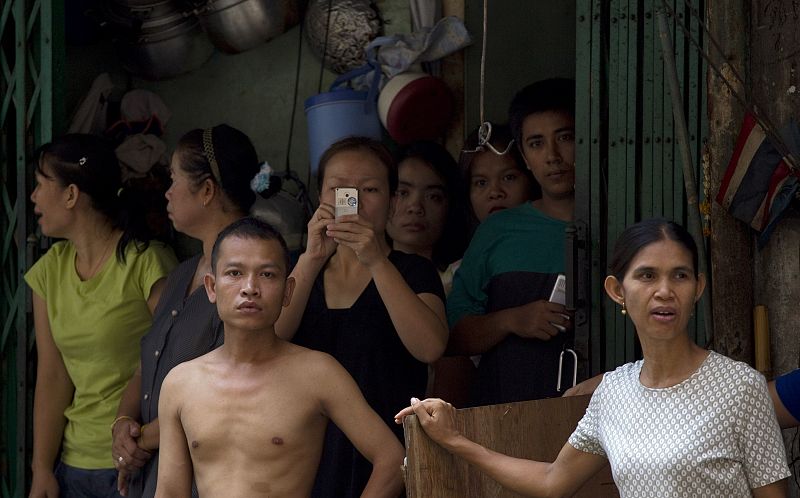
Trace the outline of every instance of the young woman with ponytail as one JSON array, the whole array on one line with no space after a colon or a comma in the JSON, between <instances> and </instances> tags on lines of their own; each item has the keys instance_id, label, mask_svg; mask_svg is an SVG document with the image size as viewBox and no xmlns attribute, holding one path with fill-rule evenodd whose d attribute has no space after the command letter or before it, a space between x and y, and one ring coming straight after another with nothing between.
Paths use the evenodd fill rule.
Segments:
<instances>
[{"instance_id":1,"label":"young woman with ponytail","mask_svg":"<svg viewBox=\"0 0 800 498\"><path fill-rule=\"evenodd\" d=\"M167 274L177 263L169 247L150 239L139 210L132 206L136 196L122 185L120 168L112 146L97 136L72 134L57 139L41 148L37 153L36 186L31 196L42 234L59 239L24 277L33 291L34 321L38 358L34 406L34 436L32 497L109 497L116 491L116 472L109 456L111 445L110 427L123 389L136 368L139 352L139 340L148 329Z\"/></svg>"}]
</instances>

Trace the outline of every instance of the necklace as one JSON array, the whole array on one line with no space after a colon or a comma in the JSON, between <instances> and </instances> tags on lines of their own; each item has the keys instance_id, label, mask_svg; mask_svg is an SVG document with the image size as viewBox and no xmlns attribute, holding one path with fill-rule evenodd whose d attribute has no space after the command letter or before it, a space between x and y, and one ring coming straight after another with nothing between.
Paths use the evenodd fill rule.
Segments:
<instances>
[{"instance_id":1,"label":"necklace","mask_svg":"<svg viewBox=\"0 0 800 498\"><path fill-rule=\"evenodd\" d=\"M114 231L112 230L109 235L106 239L104 245L102 253L88 273L85 276L78 273L82 280L86 281L94 277L99 270L101 265L108 258L106 258L109 248L111 245L110 243L113 239Z\"/></svg>"}]
</instances>

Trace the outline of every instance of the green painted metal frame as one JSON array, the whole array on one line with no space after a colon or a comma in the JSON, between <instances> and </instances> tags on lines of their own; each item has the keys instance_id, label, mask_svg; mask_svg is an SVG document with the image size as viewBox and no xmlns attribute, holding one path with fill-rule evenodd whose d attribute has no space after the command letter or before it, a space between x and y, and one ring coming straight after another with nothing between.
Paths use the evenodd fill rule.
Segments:
<instances>
[{"instance_id":1,"label":"green painted metal frame","mask_svg":"<svg viewBox=\"0 0 800 498\"><path fill-rule=\"evenodd\" d=\"M50 0L11 0L0 4L0 78L0 193L4 213L0 218L0 284L2 291L0 301L0 366L3 375L0 390L0 408L3 422L0 428L0 494L3 498L26 496L30 455L30 425L32 406L33 353L34 341L30 317L30 295L22 277L35 256L35 237L30 238L34 225L27 200L31 185L30 156L34 149L52 138L56 81L60 78L54 71L55 54L63 55L63 43L53 43L63 40L63 27L53 19L63 19L64 3Z\"/></svg>"},{"instance_id":2,"label":"green painted metal frame","mask_svg":"<svg viewBox=\"0 0 800 498\"><path fill-rule=\"evenodd\" d=\"M576 156L576 225L587 227L585 257L589 275L577 279L588 281L589 294L576 309L590 318L583 324L576 322L576 337L589 336L591 371L597 373L638 358L641 354L632 324L619 313L619 307L606 298L602 287L607 261L617 237L625 227L643 218L661 216L686 224L687 207L679 155L677 151L669 90L666 82L655 14L663 0L577 0L576 85ZM707 135L705 63L684 36L673 19L671 23L675 54L690 133L690 143L701 190L703 149ZM702 313L690 324L692 337L700 344L704 343ZM689 9L682 0L667 0L681 18L689 19ZM693 16L690 28L694 36L701 38L699 23ZM704 0L691 0L697 12L704 12Z\"/></svg>"}]
</instances>

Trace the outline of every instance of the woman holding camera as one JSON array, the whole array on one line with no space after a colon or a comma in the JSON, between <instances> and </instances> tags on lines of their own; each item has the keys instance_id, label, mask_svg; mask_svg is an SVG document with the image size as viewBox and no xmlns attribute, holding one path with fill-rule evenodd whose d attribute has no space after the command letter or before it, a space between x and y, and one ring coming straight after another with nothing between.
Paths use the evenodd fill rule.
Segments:
<instances>
[{"instance_id":1,"label":"woman holding camera","mask_svg":"<svg viewBox=\"0 0 800 498\"><path fill-rule=\"evenodd\" d=\"M375 140L355 137L342 140L332 145L320 159L318 178L320 205L308 225L308 244L292 273L296 286L291 304L281 315L275 329L281 337L307 347L329 353L341 363L355 379L371 407L389 424L396 406L412 393L424 391L427 379L427 365L440 357L447 343L448 331L445 318L442 286L435 268L430 261L419 256L392 251L384 234L398 181L396 166L387 150ZM360 496L369 477L370 467L335 426L329 426L313 495L336 497ZM334 208L336 187L356 188L358 192L358 213L336 218ZM380 490L379 496L397 496L399 489ZM402 430L394 431L402 442Z\"/></svg>"}]
</instances>

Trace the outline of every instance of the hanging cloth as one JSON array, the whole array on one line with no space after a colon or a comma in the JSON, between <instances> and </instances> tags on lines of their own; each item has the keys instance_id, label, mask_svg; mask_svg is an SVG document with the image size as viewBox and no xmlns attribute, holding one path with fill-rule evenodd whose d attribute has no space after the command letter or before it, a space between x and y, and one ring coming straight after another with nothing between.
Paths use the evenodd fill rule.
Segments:
<instances>
[{"instance_id":1,"label":"hanging cloth","mask_svg":"<svg viewBox=\"0 0 800 498\"><path fill-rule=\"evenodd\" d=\"M107 126L108 99L115 88L108 73L103 73L95 78L88 92L79 105L68 130L68 133L86 133L98 135L102 135Z\"/></svg>"},{"instance_id":2,"label":"hanging cloth","mask_svg":"<svg viewBox=\"0 0 800 498\"><path fill-rule=\"evenodd\" d=\"M397 34L390 36L384 36L374 39L366 48L368 60L376 58L382 69L385 76L389 78L405 71L415 64L436 61L461 49L471 44L471 39L462 21L454 16L449 16L438 21L432 28L424 29L408 34Z\"/></svg>"}]
</instances>

